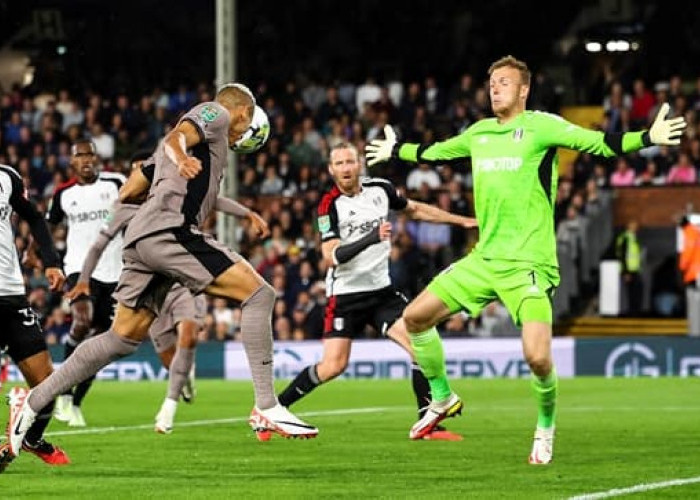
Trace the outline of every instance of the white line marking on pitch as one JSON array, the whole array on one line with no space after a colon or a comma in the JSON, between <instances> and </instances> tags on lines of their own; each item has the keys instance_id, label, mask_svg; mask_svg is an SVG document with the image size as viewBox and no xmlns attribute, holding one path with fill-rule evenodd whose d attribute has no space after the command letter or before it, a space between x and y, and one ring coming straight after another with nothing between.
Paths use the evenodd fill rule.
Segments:
<instances>
[{"instance_id":1,"label":"white line marking on pitch","mask_svg":"<svg viewBox=\"0 0 700 500\"><path fill-rule=\"evenodd\" d=\"M700 483L700 476L682 479L676 479L653 483L644 483L625 488L618 488L600 492L579 495L569 498L569 500L596 500L608 498L635 493L644 492L653 490L685 485L689 484Z\"/></svg>"},{"instance_id":2,"label":"white line marking on pitch","mask_svg":"<svg viewBox=\"0 0 700 500\"><path fill-rule=\"evenodd\" d=\"M318 417L344 415L370 414L387 412L410 411L411 407L396 406L398 407L377 407L355 408L302 412L297 415L307 417ZM45 436L87 435L88 434L102 434L128 431L153 429L155 424L140 424L142 425L100 427L47 432ZM232 418L213 419L177 422L176 427L192 427L234 423L243 422L247 422L248 417L230 417ZM6 438L2 435L0 442L4 441Z\"/></svg>"}]
</instances>

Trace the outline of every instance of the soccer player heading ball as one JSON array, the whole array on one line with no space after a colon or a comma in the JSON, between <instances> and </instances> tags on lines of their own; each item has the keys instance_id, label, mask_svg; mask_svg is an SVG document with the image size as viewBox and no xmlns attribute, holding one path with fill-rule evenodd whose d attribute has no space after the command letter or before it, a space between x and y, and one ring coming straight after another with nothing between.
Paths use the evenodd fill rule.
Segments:
<instances>
[{"instance_id":1,"label":"soccer player heading ball","mask_svg":"<svg viewBox=\"0 0 700 500\"><path fill-rule=\"evenodd\" d=\"M463 406L461 399L452 391L447 380L443 347L435 326L451 314L464 309L474 317L491 301L499 299L504 303L516 324L521 326L524 356L532 371L532 384L538 403L538 419L529 463L548 464L552 461L557 378L551 355L552 318L551 296L559 283L553 210L557 187L557 146L609 157L632 152L653 145L678 145L686 123L682 117L667 119L669 105L662 105L650 129L642 132L604 133L581 128L553 114L525 110L531 76L526 64L508 55L489 67L491 104L495 117L478 121L461 134L445 141L427 145L400 143L390 126L385 127L385 139L376 139L365 147L369 167L393 158L411 162L432 163L472 157L475 209L481 237L474 250L439 274L406 308L403 316L417 360L429 381L433 399L427 414L412 427L411 437L426 435L444 418L454 416Z\"/></svg>"}]
</instances>

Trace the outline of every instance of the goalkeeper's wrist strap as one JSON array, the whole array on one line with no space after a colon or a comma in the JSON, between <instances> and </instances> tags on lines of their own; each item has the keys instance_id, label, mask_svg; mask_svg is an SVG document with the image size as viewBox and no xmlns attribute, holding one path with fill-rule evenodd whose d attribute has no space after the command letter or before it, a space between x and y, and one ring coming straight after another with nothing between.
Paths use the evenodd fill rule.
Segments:
<instances>
[{"instance_id":1,"label":"goalkeeper's wrist strap","mask_svg":"<svg viewBox=\"0 0 700 500\"><path fill-rule=\"evenodd\" d=\"M404 144L400 142L396 142L392 148L391 154L391 158L398 159L399 159L399 154L400 148Z\"/></svg>"},{"instance_id":2,"label":"goalkeeper's wrist strap","mask_svg":"<svg viewBox=\"0 0 700 500\"><path fill-rule=\"evenodd\" d=\"M333 252L333 260L335 265L345 263L349 261L368 247L372 245L380 242L379 231L379 226L372 229L367 235L351 243L337 246Z\"/></svg>"},{"instance_id":3,"label":"goalkeeper's wrist strap","mask_svg":"<svg viewBox=\"0 0 700 500\"><path fill-rule=\"evenodd\" d=\"M653 144L650 138L650 135L649 130L645 130L642 134L641 138L643 146L646 147L652 146Z\"/></svg>"}]
</instances>

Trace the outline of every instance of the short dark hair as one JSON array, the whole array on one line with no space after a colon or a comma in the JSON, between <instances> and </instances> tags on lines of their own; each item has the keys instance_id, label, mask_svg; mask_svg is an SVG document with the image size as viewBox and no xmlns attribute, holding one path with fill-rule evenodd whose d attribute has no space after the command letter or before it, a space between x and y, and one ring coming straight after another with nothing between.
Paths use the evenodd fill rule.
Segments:
<instances>
[{"instance_id":1,"label":"short dark hair","mask_svg":"<svg viewBox=\"0 0 700 500\"><path fill-rule=\"evenodd\" d=\"M71 146L71 156L76 155L77 153L77 146L83 144L88 144L91 148L93 154L97 154L96 146L92 140L87 138L80 138L75 141Z\"/></svg>"}]
</instances>

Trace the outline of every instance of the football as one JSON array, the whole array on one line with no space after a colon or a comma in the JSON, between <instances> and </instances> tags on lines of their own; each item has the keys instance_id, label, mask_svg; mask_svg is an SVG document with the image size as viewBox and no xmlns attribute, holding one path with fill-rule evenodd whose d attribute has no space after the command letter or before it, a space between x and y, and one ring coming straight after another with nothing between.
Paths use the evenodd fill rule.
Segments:
<instances>
[{"instance_id":1,"label":"football","mask_svg":"<svg viewBox=\"0 0 700 500\"><path fill-rule=\"evenodd\" d=\"M266 113L261 107L256 105L251 124L248 129L239 140L234 143L233 150L238 153L247 154L255 152L262 148L268 139L270 132L270 124Z\"/></svg>"}]
</instances>

